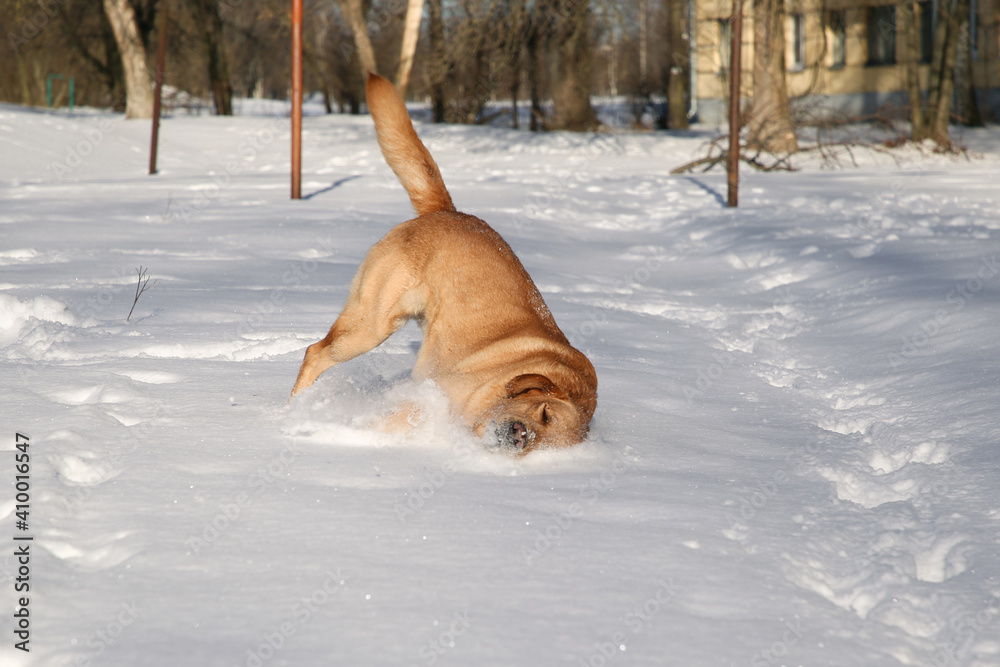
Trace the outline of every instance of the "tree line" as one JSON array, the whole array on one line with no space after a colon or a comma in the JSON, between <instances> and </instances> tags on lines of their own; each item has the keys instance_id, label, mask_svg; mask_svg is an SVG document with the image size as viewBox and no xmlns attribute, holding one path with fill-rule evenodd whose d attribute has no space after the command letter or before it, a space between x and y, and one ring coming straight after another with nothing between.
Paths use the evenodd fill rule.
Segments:
<instances>
[{"instance_id":1,"label":"tree line","mask_svg":"<svg viewBox=\"0 0 1000 667\"><path fill-rule=\"evenodd\" d=\"M429 100L436 122L481 123L503 113L516 128L520 123L518 109L526 110L530 129L592 130L598 125L592 95L623 95L632 99L636 121L645 116L661 127L686 127L689 92L688 0L368 0L304 0L304 47L305 89L321 93L328 112L361 112L365 71L376 71L391 79L411 99ZM43 106L50 74L58 74L54 102L66 104L66 77L74 77L77 104L123 109L131 117L149 116L156 40L166 14L167 48L165 84L208 102L212 113L231 114L233 97L289 98L290 32L289 0L0 0L0 33L6 36L0 60L13 66L0 68L0 100Z\"/></svg>"},{"instance_id":2,"label":"tree line","mask_svg":"<svg viewBox=\"0 0 1000 667\"><path fill-rule=\"evenodd\" d=\"M328 112L362 112L365 71L375 71L389 77L408 98L429 101L435 122L482 123L503 115L517 128L523 111L530 129L590 130L599 124L591 101L594 95L624 96L631 100L636 123L649 118L659 128L687 128L691 95L689 70L693 25L690 0L305 0L304 43L305 89L320 92ZM289 98L291 22L287 0L0 0L1 62L13 65L0 68L0 100L41 106L51 85L56 103L65 103L67 77L73 76L78 103L123 110L131 117L149 116L151 109L152 56L161 26L168 26L166 84L204 101L213 113L232 114L234 97ZM931 139L946 148L953 101L957 96L965 118L975 124L978 115L969 54L971 0L936 1L902 0L894 6L892 23L877 28L898 35L907 55L903 60L913 140ZM787 0L756 0L745 3L753 21L753 48L751 97L744 111L748 147L778 153L796 152L797 142L785 74ZM924 25L933 25L927 86L922 86L917 55Z\"/></svg>"}]
</instances>

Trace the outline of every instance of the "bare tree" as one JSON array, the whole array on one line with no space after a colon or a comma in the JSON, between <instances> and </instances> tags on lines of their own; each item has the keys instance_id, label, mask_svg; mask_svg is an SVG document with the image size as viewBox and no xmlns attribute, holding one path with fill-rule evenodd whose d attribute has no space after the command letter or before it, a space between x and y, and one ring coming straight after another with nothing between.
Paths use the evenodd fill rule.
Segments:
<instances>
[{"instance_id":1,"label":"bare tree","mask_svg":"<svg viewBox=\"0 0 1000 667\"><path fill-rule=\"evenodd\" d=\"M689 127L687 112L690 89L690 36L688 32L687 0L665 0L667 17L667 37L670 53L668 61L667 86L668 116L668 126L672 129L683 129Z\"/></svg>"},{"instance_id":2,"label":"bare tree","mask_svg":"<svg viewBox=\"0 0 1000 667\"><path fill-rule=\"evenodd\" d=\"M508 37L500 42L501 72L507 82L507 87L510 93L511 105L512 127L515 129L519 128L518 104L522 81L524 53L528 42L528 32L530 25L525 0L505 0L503 9L504 19L502 23L498 28Z\"/></svg>"},{"instance_id":3,"label":"bare tree","mask_svg":"<svg viewBox=\"0 0 1000 667\"><path fill-rule=\"evenodd\" d=\"M648 98L650 90L648 61L649 43L649 19L648 0L638 0L638 30L639 34L638 45L639 79L639 94L643 97Z\"/></svg>"},{"instance_id":4,"label":"bare tree","mask_svg":"<svg viewBox=\"0 0 1000 667\"><path fill-rule=\"evenodd\" d=\"M338 0L342 11L348 22L354 39L356 51L360 59L360 66L364 72L378 73L374 50L366 27L366 17L371 5L371 0Z\"/></svg>"},{"instance_id":5,"label":"bare tree","mask_svg":"<svg viewBox=\"0 0 1000 667\"><path fill-rule=\"evenodd\" d=\"M352 114L360 114L364 97L364 80L361 69L355 62L353 40L350 30L344 25L345 21L331 20L325 41L322 46L326 65L325 70L329 75L332 87L332 92L342 113L347 109Z\"/></svg>"},{"instance_id":6,"label":"bare tree","mask_svg":"<svg viewBox=\"0 0 1000 667\"><path fill-rule=\"evenodd\" d=\"M548 5L552 13L553 29L551 42L553 47L556 73L553 92L554 114L550 128L558 130L585 131L595 129L598 124L596 115L590 103L592 52L593 47L591 39L592 15L588 0L549 0Z\"/></svg>"},{"instance_id":7,"label":"bare tree","mask_svg":"<svg viewBox=\"0 0 1000 667\"><path fill-rule=\"evenodd\" d=\"M218 0L192 0L197 18L206 60L210 86L213 96L217 115L232 116L232 91L229 75L229 70L223 38L223 22L220 14Z\"/></svg>"},{"instance_id":8,"label":"bare tree","mask_svg":"<svg viewBox=\"0 0 1000 667\"><path fill-rule=\"evenodd\" d=\"M446 119L445 81L447 76L448 66L445 50L443 17L442 16L442 0L428 0L429 16L429 38L430 44L429 81L434 123L443 123Z\"/></svg>"},{"instance_id":9,"label":"bare tree","mask_svg":"<svg viewBox=\"0 0 1000 667\"><path fill-rule=\"evenodd\" d=\"M904 22L902 26L902 31L906 47L905 62L904 66L905 70L912 138L915 141L921 141L928 136L927 122L919 73L919 66L921 53L920 42L920 34L921 18L919 12L923 11L918 0L908 0L903 6ZM902 22L897 19L897 26Z\"/></svg>"},{"instance_id":10,"label":"bare tree","mask_svg":"<svg viewBox=\"0 0 1000 667\"><path fill-rule=\"evenodd\" d=\"M544 55L544 48L550 36L550 23L543 11L543 0L535 0L528 16L527 38L526 42L527 62L527 73L530 103L530 130L534 132L546 129L545 116L541 99L541 95Z\"/></svg>"},{"instance_id":11,"label":"bare tree","mask_svg":"<svg viewBox=\"0 0 1000 667\"><path fill-rule=\"evenodd\" d=\"M792 153L797 151L797 141L791 118L785 77L784 0L755 0L753 8L754 36L753 80L753 104L749 127L749 144L772 153ZM730 76L740 76L739 72L732 72Z\"/></svg>"},{"instance_id":12,"label":"bare tree","mask_svg":"<svg viewBox=\"0 0 1000 667\"><path fill-rule=\"evenodd\" d=\"M87 21L93 9L80 5L71 5L67 3L59 7L63 38L71 48L73 53L96 72L109 92L113 95L122 88L122 62L111 26L105 13L101 12L96 27L93 21Z\"/></svg>"},{"instance_id":13,"label":"bare tree","mask_svg":"<svg viewBox=\"0 0 1000 667\"><path fill-rule=\"evenodd\" d=\"M951 149L951 142L948 130L955 79L955 70L958 42L959 16L969 12L969 0L955 0L955 8L943 6L953 4L948 0L942 0L938 5L927 105L926 136L912 136L916 142L929 137L943 149Z\"/></svg>"},{"instance_id":14,"label":"bare tree","mask_svg":"<svg viewBox=\"0 0 1000 667\"><path fill-rule=\"evenodd\" d=\"M329 38L331 31L331 21L332 5L324 5L320 7L314 7L304 19L303 50L303 62L307 72L311 75L311 81L306 81L305 86L318 85L323 95L325 111L330 115L333 111L333 76L330 70L329 62L322 56L323 46Z\"/></svg>"},{"instance_id":15,"label":"bare tree","mask_svg":"<svg viewBox=\"0 0 1000 667\"><path fill-rule=\"evenodd\" d=\"M126 118L148 118L152 117L153 95L151 83L152 79L146 63L145 53L137 25L135 12L129 0L103 0L104 9L112 28L121 56L126 88Z\"/></svg>"},{"instance_id":16,"label":"bare tree","mask_svg":"<svg viewBox=\"0 0 1000 667\"><path fill-rule=\"evenodd\" d=\"M965 2L963 12L958 18L959 22L959 39L958 56L959 64L956 72L958 92L957 98L959 119L962 124L969 127L980 127L984 125L977 98L972 62L973 58L973 31L975 27L972 21L972 10L969 2Z\"/></svg>"}]
</instances>

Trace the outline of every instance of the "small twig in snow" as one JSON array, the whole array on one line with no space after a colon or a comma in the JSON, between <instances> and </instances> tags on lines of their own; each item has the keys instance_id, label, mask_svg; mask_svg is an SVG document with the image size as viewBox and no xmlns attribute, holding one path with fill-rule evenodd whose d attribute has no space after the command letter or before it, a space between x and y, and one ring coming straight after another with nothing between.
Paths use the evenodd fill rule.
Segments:
<instances>
[{"instance_id":1,"label":"small twig in snow","mask_svg":"<svg viewBox=\"0 0 1000 667\"><path fill-rule=\"evenodd\" d=\"M147 274L147 270L141 266L135 270L137 271L138 277L134 301L126 319L129 321L139 298L146 290L154 286L158 281L154 280L152 284L149 284L149 277Z\"/></svg>"}]
</instances>

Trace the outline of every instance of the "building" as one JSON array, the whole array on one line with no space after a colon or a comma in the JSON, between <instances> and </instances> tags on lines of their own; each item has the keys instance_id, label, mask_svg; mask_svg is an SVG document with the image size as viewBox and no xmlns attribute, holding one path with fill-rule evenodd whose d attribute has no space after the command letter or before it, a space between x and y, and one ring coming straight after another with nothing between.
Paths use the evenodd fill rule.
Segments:
<instances>
[{"instance_id":1,"label":"building","mask_svg":"<svg viewBox=\"0 0 1000 667\"><path fill-rule=\"evenodd\" d=\"M793 108L806 109L829 116L860 117L894 110L901 116L908 104L906 65L917 59L922 85L926 89L933 49L933 3L947 0L918 1L916 16L910 16L909 4L894 0L785 0L785 36L786 81ZM694 36L692 47L692 109L701 122L724 123L728 98L731 0L693 0ZM961 38L971 40L972 78L979 93L979 106L985 120L1000 121L1000 0L971 0L972 14L969 29ZM741 87L746 97L752 98L753 22L751 2L744 3ZM918 31L918 53L910 53L904 31L914 25Z\"/></svg>"}]
</instances>

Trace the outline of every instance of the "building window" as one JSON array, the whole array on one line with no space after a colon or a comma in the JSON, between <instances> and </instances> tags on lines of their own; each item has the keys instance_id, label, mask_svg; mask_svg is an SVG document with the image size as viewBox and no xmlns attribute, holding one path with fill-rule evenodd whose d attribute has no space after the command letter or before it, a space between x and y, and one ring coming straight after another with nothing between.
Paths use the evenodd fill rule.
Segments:
<instances>
[{"instance_id":1,"label":"building window","mask_svg":"<svg viewBox=\"0 0 1000 667\"><path fill-rule=\"evenodd\" d=\"M720 74L727 74L731 60L731 30L730 19L721 19L717 21L718 31L718 53L719 63L718 70Z\"/></svg>"},{"instance_id":2,"label":"building window","mask_svg":"<svg viewBox=\"0 0 1000 667\"><path fill-rule=\"evenodd\" d=\"M895 6L881 6L868 8L868 65L883 65L895 63L896 35Z\"/></svg>"},{"instance_id":3,"label":"building window","mask_svg":"<svg viewBox=\"0 0 1000 667\"><path fill-rule=\"evenodd\" d=\"M844 66L846 62L846 33L845 10L837 10L829 12L828 19L828 24L830 48L830 66L834 68L839 68Z\"/></svg>"},{"instance_id":4,"label":"building window","mask_svg":"<svg viewBox=\"0 0 1000 667\"><path fill-rule=\"evenodd\" d=\"M918 2L920 15L920 63L927 64L931 62L933 58L934 20L934 3L930 0Z\"/></svg>"},{"instance_id":5,"label":"building window","mask_svg":"<svg viewBox=\"0 0 1000 667\"><path fill-rule=\"evenodd\" d=\"M805 26L804 15L800 13L794 13L790 15L792 34L792 61L791 68L797 70L804 69L806 61L805 54Z\"/></svg>"}]
</instances>

